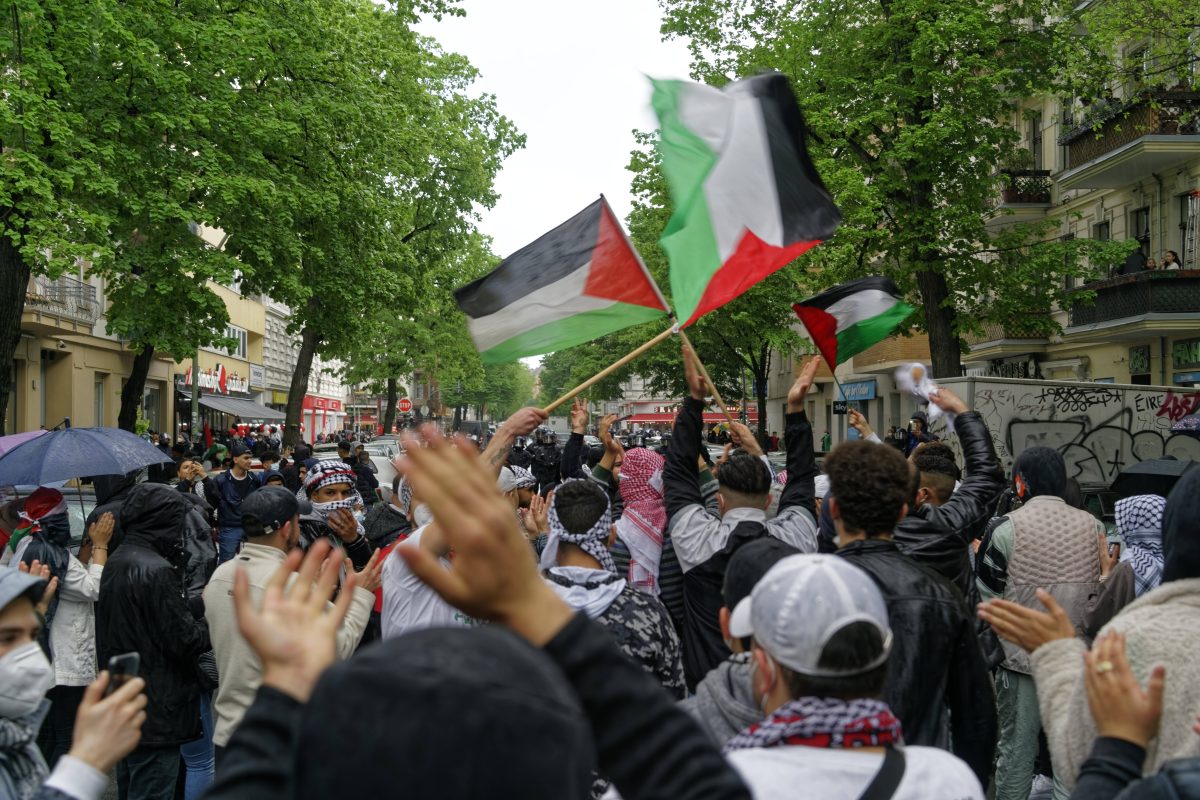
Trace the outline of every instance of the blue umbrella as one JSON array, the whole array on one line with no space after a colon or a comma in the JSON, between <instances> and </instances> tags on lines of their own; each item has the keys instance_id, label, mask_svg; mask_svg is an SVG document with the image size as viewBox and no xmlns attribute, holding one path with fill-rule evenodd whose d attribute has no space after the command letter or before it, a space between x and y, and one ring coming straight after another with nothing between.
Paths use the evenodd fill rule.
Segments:
<instances>
[{"instance_id":1,"label":"blue umbrella","mask_svg":"<svg viewBox=\"0 0 1200 800\"><path fill-rule=\"evenodd\" d=\"M94 427L55 430L16 446L0 457L0 486L39 485L86 476L124 474L154 464L168 462L172 459L154 446L132 433L114 428Z\"/></svg>"}]
</instances>

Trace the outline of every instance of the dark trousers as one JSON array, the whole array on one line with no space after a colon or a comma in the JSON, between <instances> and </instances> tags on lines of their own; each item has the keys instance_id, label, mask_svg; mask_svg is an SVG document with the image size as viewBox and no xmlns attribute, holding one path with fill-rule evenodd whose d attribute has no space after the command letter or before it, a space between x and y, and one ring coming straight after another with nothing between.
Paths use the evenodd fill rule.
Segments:
<instances>
[{"instance_id":1,"label":"dark trousers","mask_svg":"<svg viewBox=\"0 0 1200 800\"><path fill-rule=\"evenodd\" d=\"M169 800L174 797L180 766L180 749L176 747L138 747L117 765L118 797L122 800Z\"/></svg>"},{"instance_id":2,"label":"dark trousers","mask_svg":"<svg viewBox=\"0 0 1200 800\"><path fill-rule=\"evenodd\" d=\"M38 744L48 765L52 771L58 759L67 753L71 747L76 715L86 687L82 686L55 686L45 695L52 703L38 735Z\"/></svg>"}]
</instances>

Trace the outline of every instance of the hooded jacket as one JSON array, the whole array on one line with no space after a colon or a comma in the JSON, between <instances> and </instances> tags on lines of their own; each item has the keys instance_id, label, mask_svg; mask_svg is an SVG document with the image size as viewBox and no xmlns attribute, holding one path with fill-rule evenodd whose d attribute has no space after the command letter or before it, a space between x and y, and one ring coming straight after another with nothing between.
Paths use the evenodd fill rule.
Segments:
<instances>
[{"instance_id":1,"label":"hooded jacket","mask_svg":"<svg viewBox=\"0 0 1200 800\"><path fill-rule=\"evenodd\" d=\"M121 507L127 497L144 475L139 469L125 475L111 476L96 476L92 480L96 496L96 506L86 519L84 527L85 530L106 513L112 513L114 520L113 534L109 544L110 557L119 546L124 537L121 515Z\"/></svg>"},{"instance_id":2,"label":"hooded jacket","mask_svg":"<svg viewBox=\"0 0 1200 800\"><path fill-rule=\"evenodd\" d=\"M148 702L140 746L174 746L200 736L200 725L196 665L198 657L210 648L206 624L193 616L186 600L181 565L186 557L183 547L184 530L190 505L179 492L160 484L141 484L130 491L120 509L125 536L122 548L111 552L102 576L96 612L97 658L103 667L112 656L134 651L140 654L139 675L145 679Z\"/></svg>"},{"instance_id":3,"label":"hooded jacket","mask_svg":"<svg viewBox=\"0 0 1200 800\"><path fill-rule=\"evenodd\" d=\"M729 739L751 725L761 721L764 716L754 699L752 689L753 665L748 653L734 655L711 671L697 686L695 694L680 702L680 706L692 716L716 746L723 747Z\"/></svg>"}]
</instances>

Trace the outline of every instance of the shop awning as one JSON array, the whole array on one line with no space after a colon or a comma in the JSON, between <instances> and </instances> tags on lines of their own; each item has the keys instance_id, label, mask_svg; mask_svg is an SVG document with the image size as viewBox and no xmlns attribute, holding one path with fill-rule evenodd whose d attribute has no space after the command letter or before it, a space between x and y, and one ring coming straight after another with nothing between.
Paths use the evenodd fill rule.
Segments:
<instances>
[{"instance_id":1,"label":"shop awning","mask_svg":"<svg viewBox=\"0 0 1200 800\"><path fill-rule=\"evenodd\" d=\"M199 401L200 405L215 411L239 417L244 421L282 421L287 417L284 413L248 399L228 397L219 395L201 394ZM179 390L180 394L190 402L191 395L189 390Z\"/></svg>"}]
</instances>

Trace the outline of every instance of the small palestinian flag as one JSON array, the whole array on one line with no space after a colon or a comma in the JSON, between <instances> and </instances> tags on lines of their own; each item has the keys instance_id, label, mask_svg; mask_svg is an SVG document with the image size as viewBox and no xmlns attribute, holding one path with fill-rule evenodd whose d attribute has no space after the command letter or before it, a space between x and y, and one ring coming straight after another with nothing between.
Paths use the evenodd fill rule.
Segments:
<instances>
[{"instance_id":1,"label":"small palestinian flag","mask_svg":"<svg viewBox=\"0 0 1200 800\"><path fill-rule=\"evenodd\" d=\"M837 286L794 305L794 310L809 332L816 347L832 368L888 337L914 312L916 308L902 301L897 285L886 277L867 277Z\"/></svg>"},{"instance_id":2,"label":"small palestinian flag","mask_svg":"<svg viewBox=\"0 0 1200 800\"><path fill-rule=\"evenodd\" d=\"M776 72L730 83L722 89L681 81L655 81L652 102L661 124L659 152L675 210L660 240L670 262L670 282L677 318L684 326L733 299L833 234L842 219L807 154L803 119L787 79Z\"/></svg>"},{"instance_id":3,"label":"small palestinian flag","mask_svg":"<svg viewBox=\"0 0 1200 800\"><path fill-rule=\"evenodd\" d=\"M586 209L507 258L489 274L455 291L456 303L467 316L470 334L485 363L500 363L571 347L627 327L668 315L668 306L603 196Z\"/></svg>"}]
</instances>

